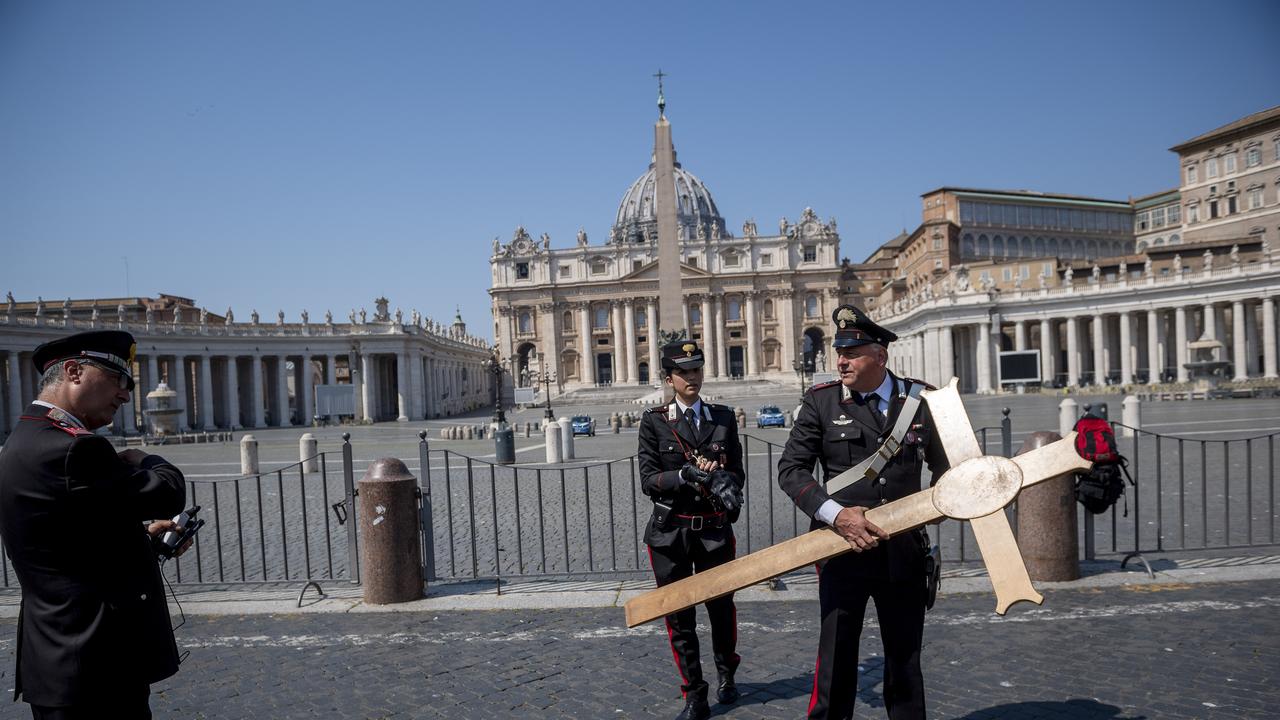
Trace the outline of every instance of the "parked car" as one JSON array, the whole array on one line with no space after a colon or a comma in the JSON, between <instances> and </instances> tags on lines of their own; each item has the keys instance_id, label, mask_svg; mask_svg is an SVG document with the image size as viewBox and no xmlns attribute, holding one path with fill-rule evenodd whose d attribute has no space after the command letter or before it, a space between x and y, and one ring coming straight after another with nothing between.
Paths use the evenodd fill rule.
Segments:
<instances>
[{"instance_id":1,"label":"parked car","mask_svg":"<svg viewBox=\"0 0 1280 720\"><path fill-rule=\"evenodd\" d=\"M757 412L757 428L772 427L786 427L786 415L776 406L762 406Z\"/></svg>"},{"instance_id":2,"label":"parked car","mask_svg":"<svg viewBox=\"0 0 1280 720\"><path fill-rule=\"evenodd\" d=\"M595 436L595 424L594 419L588 416L574 416L571 420L572 431L574 436L582 435Z\"/></svg>"}]
</instances>

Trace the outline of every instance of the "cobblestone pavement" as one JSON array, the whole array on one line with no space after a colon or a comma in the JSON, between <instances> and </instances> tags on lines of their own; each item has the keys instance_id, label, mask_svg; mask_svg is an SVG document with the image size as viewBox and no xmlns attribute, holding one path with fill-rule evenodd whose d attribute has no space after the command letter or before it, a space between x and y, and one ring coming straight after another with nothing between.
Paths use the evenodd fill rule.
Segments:
<instances>
[{"instance_id":1,"label":"cobblestone pavement","mask_svg":"<svg viewBox=\"0 0 1280 720\"><path fill-rule=\"evenodd\" d=\"M178 633L180 645L192 653L178 676L154 687L153 707L158 717L209 718L670 718L681 707L670 650L660 624L625 630L621 608L192 617ZM1044 607L1019 606L1003 619L995 617L990 593L945 596L928 618L923 656L930 718L1086 719L1273 718L1280 690L1280 579L1231 583L1177 584L1048 590ZM739 603L742 701L732 707L713 706L716 718L801 718L807 705L815 643L817 605L811 601ZM883 718L878 629L870 626L864 634L857 718ZM6 684L12 685L14 619L0 620L0 647ZM0 718L29 717L25 704L0 704Z\"/></svg>"}]
</instances>

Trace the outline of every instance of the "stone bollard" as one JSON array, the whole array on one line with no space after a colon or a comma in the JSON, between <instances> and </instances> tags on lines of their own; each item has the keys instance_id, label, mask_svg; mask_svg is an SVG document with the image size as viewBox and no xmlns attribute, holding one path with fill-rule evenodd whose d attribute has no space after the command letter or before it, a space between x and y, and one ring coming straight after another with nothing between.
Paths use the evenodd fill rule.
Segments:
<instances>
[{"instance_id":1,"label":"stone bollard","mask_svg":"<svg viewBox=\"0 0 1280 720\"><path fill-rule=\"evenodd\" d=\"M735 415L739 428L746 428L746 415L744 410L741 406L735 409Z\"/></svg>"},{"instance_id":2,"label":"stone bollard","mask_svg":"<svg viewBox=\"0 0 1280 720\"><path fill-rule=\"evenodd\" d=\"M440 439L448 439L448 428L444 427L439 430L439 435Z\"/></svg>"},{"instance_id":3,"label":"stone bollard","mask_svg":"<svg viewBox=\"0 0 1280 720\"><path fill-rule=\"evenodd\" d=\"M1018 525L1017 542L1031 579L1041 581L1070 581L1080 578L1078 542L1076 537L1077 519L1076 501L1074 495L1074 473L1069 472L1022 490L1017 499ZM1019 455L1061 439L1061 434L1041 431L1030 434L1017 453Z\"/></svg>"},{"instance_id":4,"label":"stone bollard","mask_svg":"<svg viewBox=\"0 0 1280 720\"><path fill-rule=\"evenodd\" d=\"M364 602L372 604L388 604L420 599L424 594L418 508L416 497L418 484L403 462L395 458L382 458L373 463L359 482L359 527L361 535L361 578Z\"/></svg>"},{"instance_id":5,"label":"stone bollard","mask_svg":"<svg viewBox=\"0 0 1280 720\"><path fill-rule=\"evenodd\" d=\"M572 426L572 421L567 417L561 417L558 421L561 434L560 438L562 449L562 461L567 461L575 458L574 449L574 436Z\"/></svg>"},{"instance_id":6,"label":"stone bollard","mask_svg":"<svg viewBox=\"0 0 1280 720\"><path fill-rule=\"evenodd\" d=\"M629 412L623 415L622 420L622 427L629 428L633 426L633 420Z\"/></svg>"},{"instance_id":7,"label":"stone bollard","mask_svg":"<svg viewBox=\"0 0 1280 720\"><path fill-rule=\"evenodd\" d=\"M609 422L610 428L612 433L616 434L620 433L621 426L621 422L619 418L615 415L610 417Z\"/></svg>"},{"instance_id":8,"label":"stone bollard","mask_svg":"<svg viewBox=\"0 0 1280 720\"><path fill-rule=\"evenodd\" d=\"M299 440L299 448L300 460L304 472L317 472L319 469L319 463L317 441L315 437L310 433L304 433Z\"/></svg>"},{"instance_id":9,"label":"stone bollard","mask_svg":"<svg viewBox=\"0 0 1280 720\"><path fill-rule=\"evenodd\" d=\"M562 449L560 439L560 427L558 423L547 422L544 430L545 436L546 460L547 464L554 464L562 462Z\"/></svg>"},{"instance_id":10,"label":"stone bollard","mask_svg":"<svg viewBox=\"0 0 1280 720\"><path fill-rule=\"evenodd\" d=\"M240 444L241 454L241 474L246 476L251 475L257 475L259 472L259 458L258 443L252 434L247 434L242 437Z\"/></svg>"},{"instance_id":11,"label":"stone bollard","mask_svg":"<svg viewBox=\"0 0 1280 720\"><path fill-rule=\"evenodd\" d=\"M1133 437L1135 433L1130 428L1141 428L1141 401L1136 395L1127 395L1122 402L1122 424L1128 427L1121 427L1121 437Z\"/></svg>"},{"instance_id":12,"label":"stone bollard","mask_svg":"<svg viewBox=\"0 0 1280 720\"><path fill-rule=\"evenodd\" d=\"M1066 398L1059 403L1059 434L1063 438L1073 431L1075 424L1079 417L1078 404L1074 399Z\"/></svg>"},{"instance_id":13,"label":"stone bollard","mask_svg":"<svg viewBox=\"0 0 1280 720\"><path fill-rule=\"evenodd\" d=\"M465 426L464 435L465 439L470 440L476 439L475 438L474 426Z\"/></svg>"}]
</instances>

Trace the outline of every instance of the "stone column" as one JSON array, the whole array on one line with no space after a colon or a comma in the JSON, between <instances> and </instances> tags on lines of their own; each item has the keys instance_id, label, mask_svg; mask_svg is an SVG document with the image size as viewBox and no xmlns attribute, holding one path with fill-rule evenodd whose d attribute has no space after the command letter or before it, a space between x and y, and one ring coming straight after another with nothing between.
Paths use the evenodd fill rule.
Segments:
<instances>
[{"instance_id":1,"label":"stone column","mask_svg":"<svg viewBox=\"0 0 1280 720\"><path fill-rule=\"evenodd\" d=\"M561 334L558 329L558 317L554 303L542 303L537 306L538 314L539 350L542 355L543 369L548 370L554 374L559 380L563 380L563 372L559 365Z\"/></svg>"},{"instance_id":2,"label":"stone column","mask_svg":"<svg viewBox=\"0 0 1280 720\"><path fill-rule=\"evenodd\" d=\"M240 417L239 386L238 376L237 357L232 355L226 358L225 370L224 387L226 394L227 420L227 429L232 430L240 429L242 425Z\"/></svg>"},{"instance_id":3,"label":"stone column","mask_svg":"<svg viewBox=\"0 0 1280 720\"><path fill-rule=\"evenodd\" d=\"M1258 313L1253 303L1246 301L1244 310L1245 330L1245 342L1248 349L1246 353L1247 361L1247 372L1250 377L1257 377L1261 375L1260 355L1261 341L1259 336L1257 319Z\"/></svg>"},{"instance_id":4,"label":"stone column","mask_svg":"<svg viewBox=\"0 0 1280 720\"><path fill-rule=\"evenodd\" d=\"M8 428L11 432L15 428L24 409L22 386L22 365L20 357L20 351L14 350L7 353L7 359L9 371L8 386Z\"/></svg>"},{"instance_id":5,"label":"stone column","mask_svg":"<svg viewBox=\"0 0 1280 720\"><path fill-rule=\"evenodd\" d=\"M259 354L253 354L250 359L252 399L252 411L250 415L252 426L256 428L266 427L265 412L265 392L263 380L264 370L263 356Z\"/></svg>"},{"instance_id":6,"label":"stone column","mask_svg":"<svg viewBox=\"0 0 1280 720\"><path fill-rule=\"evenodd\" d=\"M1040 368L1042 386L1047 386L1055 379L1054 356L1053 347L1054 343L1053 324L1050 319L1041 319L1039 323L1040 341Z\"/></svg>"},{"instance_id":7,"label":"stone column","mask_svg":"<svg viewBox=\"0 0 1280 720\"><path fill-rule=\"evenodd\" d=\"M746 325L746 359L747 365L746 372L748 377L756 377L759 373L759 348L757 324L756 299L757 292L750 291L745 294L746 313L745 317Z\"/></svg>"},{"instance_id":8,"label":"stone column","mask_svg":"<svg viewBox=\"0 0 1280 720\"><path fill-rule=\"evenodd\" d=\"M952 325L944 325L939 331L940 382L939 387L947 383L956 375L954 359L954 342Z\"/></svg>"},{"instance_id":9,"label":"stone column","mask_svg":"<svg viewBox=\"0 0 1280 720\"><path fill-rule=\"evenodd\" d=\"M1133 361L1134 347L1131 323L1131 312L1124 311L1119 314L1120 349L1121 373L1120 382L1125 385L1133 384Z\"/></svg>"},{"instance_id":10,"label":"stone column","mask_svg":"<svg viewBox=\"0 0 1280 720\"><path fill-rule=\"evenodd\" d=\"M1150 308L1146 314L1148 384L1160 383L1160 376L1162 371L1163 359L1159 334L1160 328L1160 320L1158 311Z\"/></svg>"},{"instance_id":11,"label":"stone column","mask_svg":"<svg viewBox=\"0 0 1280 720\"><path fill-rule=\"evenodd\" d=\"M611 306L611 325L614 351L613 356L613 384L620 384L625 382L626 353L625 344L625 322L622 316L623 306L621 301L614 301Z\"/></svg>"},{"instance_id":12,"label":"stone column","mask_svg":"<svg viewBox=\"0 0 1280 720\"><path fill-rule=\"evenodd\" d=\"M278 427L290 427L292 423L289 410L288 393L288 385L287 356L283 355L277 356L277 401L280 405L277 420Z\"/></svg>"},{"instance_id":13,"label":"stone column","mask_svg":"<svg viewBox=\"0 0 1280 720\"><path fill-rule=\"evenodd\" d=\"M297 391L300 419L300 425L305 426L310 425L315 414L313 382L313 356L305 352L300 358L301 368L299 381L300 385Z\"/></svg>"},{"instance_id":14,"label":"stone column","mask_svg":"<svg viewBox=\"0 0 1280 720\"><path fill-rule=\"evenodd\" d=\"M782 359L782 369L784 373L793 371L793 366L797 359L797 344L799 340L796 334L796 325L794 315L794 294L788 289L776 295L776 302L775 311L781 323Z\"/></svg>"},{"instance_id":15,"label":"stone column","mask_svg":"<svg viewBox=\"0 0 1280 720\"><path fill-rule=\"evenodd\" d=\"M633 299L626 299L623 308L624 317L626 360L626 384L634 384L639 377L638 368L638 352L635 324L635 305ZM681 303L685 310L687 316L687 304ZM685 328L688 328L687 318Z\"/></svg>"},{"instance_id":16,"label":"stone column","mask_svg":"<svg viewBox=\"0 0 1280 720\"><path fill-rule=\"evenodd\" d=\"M990 324L986 320L978 322L978 341L976 349L977 371L977 393L991 393L993 389L991 381L991 358L990 354L991 342Z\"/></svg>"},{"instance_id":17,"label":"stone column","mask_svg":"<svg viewBox=\"0 0 1280 720\"><path fill-rule=\"evenodd\" d=\"M1187 316L1185 307L1179 305L1175 310L1175 352L1176 376L1177 382L1182 383L1188 382L1189 376L1185 365L1188 361L1187 334Z\"/></svg>"},{"instance_id":18,"label":"stone column","mask_svg":"<svg viewBox=\"0 0 1280 720\"><path fill-rule=\"evenodd\" d=\"M1247 380L1248 376L1248 361L1246 353L1245 322L1245 304L1241 301L1235 301L1232 305L1232 359L1234 366L1233 381Z\"/></svg>"},{"instance_id":19,"label":"stone column","mask_svg":"<svg viewBox=\"0 0 1280 720\"><path fill-rule=\"evenodd\" d=\"M1094 313L1091 324L1092 351L1094 366L1094 385L1104 386L1108 372L1106 365L1105 344L1104 316L1100 313Z\"/></svg>"},{"instance_id":20,"label":"stone column","mask_svg":"<svg viewBox=\"0 0 1280 720\"><path fill-rule=\"evenodd\" d=\"M595 384L595 359L593 347L593 339L590 312L590 307L588 303L583 303L578 307L580 347L582 356L581 363L582 367L581 380L585 385L590 386Z\"/></svg>"},{"instance_id":21,"label":"stone column","mask_svg":"<svg viewBox=\"0 0 1280 720\"><path fill-rule=\"evenodd\" d=\"M176 393L177 403L183 409L178 418L178 431L186 431L190 429L190 425L188 419L192 410L190 401L187 396L187 377L184 359L183 355L175 355L173 359L173 369L171 373L170 382L171 389Z\"/></svg>"},{"instance_id":22,"label":"stone column","mask_svg":"<svg viewBox=\"0 0 1280 720\"><path fill-rule=\"evenodd\" d=\"M1219 339L1218 334L1217 313L1216 315L1215 306L1211 303L1206 303L1203 307L1202 311L1203 323L1203 336L1209 339Z\"/></svg>"},{"instance_id":23,"label":"stone column","mask_svg":"<svg viewBox=\"0 0 1280 720\"><path fill-rule=\"evenodd\" d=\"M362 404L363 422L373 422L376 414L373 406L375 397L373 385L374 381L373 376L374 366L372 354L366 351L361 354L360 365L360 392Z\"/></svg>"},{"instance_id":24,"label":"stone column","mask_svg":"<svg viewBox=\"0 0 1280 720\"><path fill-rule=\"evenodd\" d=\"M1277 378L1277 339L1276 326L1275 299L1269 297L1262 300L1262 315L1263 377L1268 378Z\"/></svg>"},{"instance_id":25,"label":"stone column","mask_svg":"<svg viewBox=\"0 0 1280 720\"><path fill-rule=\"evenodd\" d=\"M716 335L716 328L713 322L712 304L710 295L704 294L701 298L701 307L700 316L702 331L702 346L706 360L705 364L707 368L706 377L719 378L721 373L721 366L714 352L714 339Z\"/></svg>"},{"instance_id":26,"label":"stone column","mask_svg":"<svg viewBox=\"0 0 1280 720\"><path fill-rule=\"evenodd\" d=\"M661 338L658 317L658 304L656 299L651 298L646 301L646 314L648 346L649 381L650 385L660 385L661 358L660 349Z\"/></svg>"},{"instance_id":27,"label":"stone column","mask_svg":"<svg viewBox=\"0 0 1280 720\"><path fill-rule=\"evenodd\" d=\"M409 360L407 351L401 351L397 356L397 422L405 422L409 421L409 401L411 389L409 379Z\"/></svg>"},{"instance_id":28,"label":"stone column","mask_svg":"<svg viewBox=\"0 0 1280 720\"><path fill-rule=\"evenodd\" d=\"M681 316L684 329L686 333L686 337L692 338L692 326L690 320L689 304L692 299L690 296L682 296L681 301Z\"/></svg>"},{"instance_id":29,"label":"stone column","mask_svg":"<svg viewBox=\"0 0 1280 720\"><path fill-rule=\"evenodd\" d=\"M1017 320L1015 323L1015 350L1022 351L1027 350L1027 324L1025 320Z\"/></svg>"},{"instance_id":30,"label":"stone column","mask_svg":"<svg viewBox=\"0 0 1280 720\"><path fill-rule=\"evenodd\" d=\"M722 296L716 295L714 299L714 356L719 378L728 377L728 371L727 356L725 348L725 336L724 305Z\"/></svg>"},{"instance_id":31,"label":"stone column","mask_svg":"<svg viewBox=\"0 0 1280 720\"><path fill-rule=\"evenodd\" d=\"M1078 319L1073 316L1065 318L1067 347L1067 384L1071 387L1079 387L1082 361L1079 345L1078 331L1079 333Z\"/></svg>"},{"instance_id":32,"label":"stone column","mask_svg":"<svg viewBox=\"0 0 1280 720\"><path fill-rule=\"evenodd\" d=\"M147 376L146 381L149 385L144 387L144 395L157 387L160 381L157 357L154 353L146 355L146 368Z\"/></svg>"},{"instance_id":33,"label":"stone column","mask_svg":"<svg viewBox=\"0 0 1280 720\"><path fill-rule=\"evenodd\" d=\"M425 418L425 388L422 357L419 349L413 347L407 354L409 365L409 391L410 403L409 412L412 419L420 420Z\"/></svg>"},{"instance_id":34,"label":"stone column","mask_svg":"<svg viewBox=\"0 0 1280 720\"><path fill-rule=\"evenodd\" d=\"M199 356L200 367L199 390L199 396L197 404L199 410L201 427L205 432L215 428L214 415L212 372L211 356L206 352Z\"/></svg>"},{"instance_id":35,"label":"stone column","mask_svg":"<svg viewBox=\"0 0 1280 720\"><path fill-rule=\"evenodd\" d=\"M922 336L924 347L923 357L925 362L922 368L924 381L939 387L945 384L945 380L941 380L942 375L941 354L941 343L939 337L939 332L937 328L927 328Z\"/></svg>"}]
</instances>

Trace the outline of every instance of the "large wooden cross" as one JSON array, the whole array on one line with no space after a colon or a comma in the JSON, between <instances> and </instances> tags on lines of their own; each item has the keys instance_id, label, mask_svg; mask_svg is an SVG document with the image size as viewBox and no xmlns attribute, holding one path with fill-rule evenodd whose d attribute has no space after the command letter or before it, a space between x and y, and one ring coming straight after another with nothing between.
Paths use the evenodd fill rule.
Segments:
<instances>
[{"instance_id":1,"label":"large wooden cross","mask_svg":"<svg viewBox=\"0 0 1280 720\"><path fill-rule=\"evenodd\" d=\"M932 487L866 511L866 519L893 536L946 517L969 520L997 597L995 612L1002 615L1017 601L1044 602L1032 585L1004 511L1022 488L1071 472L1086 470L1092 465L1075 453L1073 432L1063 439L1011 459L983 455L969 421L953 378L946 387L922 392L951 467ZM829 528L822 528L632 598L625 606L627 626L632 627L727 594L796 569L853 550L847 541Z\"/></svg>"}]
</instances>

